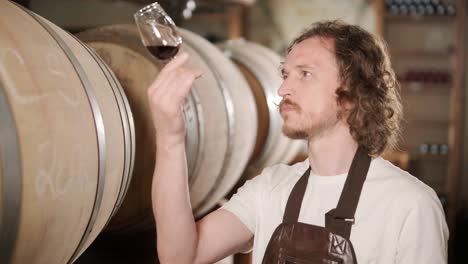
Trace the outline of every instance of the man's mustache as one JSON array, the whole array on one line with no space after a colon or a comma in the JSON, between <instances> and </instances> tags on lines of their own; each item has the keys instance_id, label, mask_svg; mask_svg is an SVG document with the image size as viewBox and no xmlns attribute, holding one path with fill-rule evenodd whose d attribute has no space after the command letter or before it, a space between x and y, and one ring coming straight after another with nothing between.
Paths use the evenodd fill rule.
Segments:
<instances>
[{"instance_id":1,"label":"man's mustache","mask_svg":"<svg viewBox=\"0 0 468 264\"><path fill-rule=\"evenodd\" d=\"M280 103L279 107L281 112L281 109L286 106L290 107L297 111L301 111L299 110L301 109L299 105L293 102L292 100L288 99L283 99Z\"/></svg>"}]
</instances>

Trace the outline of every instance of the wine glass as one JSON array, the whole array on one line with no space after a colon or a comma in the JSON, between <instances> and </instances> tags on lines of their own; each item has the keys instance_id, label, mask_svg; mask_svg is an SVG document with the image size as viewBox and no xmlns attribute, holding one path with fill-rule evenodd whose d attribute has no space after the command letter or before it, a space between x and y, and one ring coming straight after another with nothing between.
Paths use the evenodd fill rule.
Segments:
<instances>
[{"instance_id":1,"label":"wine glass","mask_svg":"<svg viewBox=\"0 0 468 264\"><path fill-rule=\"evenodd\" d=\"M182 42L182 37L178 34L176 26L172 19L157 2L144 7L135 13L134 16L135 21L138 28L143 45L149 50L152 55L161 60L170 60L176 55Z\"/></svg>"}]
</instances>

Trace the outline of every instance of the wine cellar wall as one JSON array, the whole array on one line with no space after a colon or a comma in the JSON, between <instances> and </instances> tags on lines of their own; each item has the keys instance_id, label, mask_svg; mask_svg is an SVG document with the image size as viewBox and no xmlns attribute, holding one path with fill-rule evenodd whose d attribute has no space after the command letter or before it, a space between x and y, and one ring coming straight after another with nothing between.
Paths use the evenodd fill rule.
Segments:
<instances>
[{"instance_id":1,"label":"wine cellar wall","mask_svg":"<svg viewBox=\"0 0 468 264\"><path fill-rule=\"evenodd\" d=\"M444 207L449 226L453 231L455 215L458 207L459 188L461 169L462 123L464 80L465 69L464 60L465 53L464 28L466 21L466 2L462 0L408 1L390 0L381 2L381 32L388 45L392 63L398 79L401 85L401 93L404 106L404 117L402 139L400 143L400 149L408 154L410 162L407 169L414 175L433 188L438 194Z\"/></svg>"}]
</instances>

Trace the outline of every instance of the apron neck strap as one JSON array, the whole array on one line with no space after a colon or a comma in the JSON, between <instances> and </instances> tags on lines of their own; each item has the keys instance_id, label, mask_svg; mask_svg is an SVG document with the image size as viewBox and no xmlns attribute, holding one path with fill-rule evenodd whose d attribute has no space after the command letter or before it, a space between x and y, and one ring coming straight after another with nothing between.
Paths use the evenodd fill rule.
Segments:
<instances>
[{"instance_id":1,"label":"apron neck strap","mask_svg":"<svg viewBox=\"0 0 468 264\"><path fill-rule=\"evenodd\" d=\"M283 219L283 223L297 223L303 198L306 190L311 169L310 166L304 173L299 180L294 186L290 195L288 199Z\"/></svg>"},{"instance_id":2,"label":"apron neck strap","mask_svg":"<svg viewBox=\"0 0 468 264\"><path fill-rule=\"evenodd\" d=\"M354 223L354 217L362 189L371 161L371 157L359 146L354 157L340 197L336 208L329 211L326 215L325 227L330 231L349 239L352 224ZM311 169L310 167L302 176L293 188L287 203L283 219L283 223L297 223L303 198L306 190Z\"/></svg>"},{"instance_id":3,"label":"apron neck strap","mask_svg":"<svg viewBox=\"0 0 468 264\"><path fill-rule=\"evenodd\" d=\"M355 218L354 218L364 182L366 178L368 170L370 166L371 158L362 148L358 148L353 160L339 200L336 208L329 211L325 216L325 227L332 232L349 239L351 231L351 226L354 224Z\"/></svg>"}]
</instances>

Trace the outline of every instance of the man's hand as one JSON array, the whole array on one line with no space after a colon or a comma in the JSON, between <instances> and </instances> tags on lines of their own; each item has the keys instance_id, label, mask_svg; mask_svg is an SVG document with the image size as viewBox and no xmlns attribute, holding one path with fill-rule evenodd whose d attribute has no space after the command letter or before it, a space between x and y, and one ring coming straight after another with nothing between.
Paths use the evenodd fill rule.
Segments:
<instances>
[{"instance_id":1,"label":"man's hand","mask_svg":"<svg viewBox=\"0 0 468 264\"><path fill-rule=\"evenodd\" d=\"M201 76L201 71L187 68L185 65L189 58L188 53L182 53L169 62L161 71L155 80L151 85L147 92L154 126L156 130L158 145L161 143L168 144L176 144L183 143L186 133L183 114L182 110L185 99L189 92L195 80Z\"/></svg>"}]
</instances>

